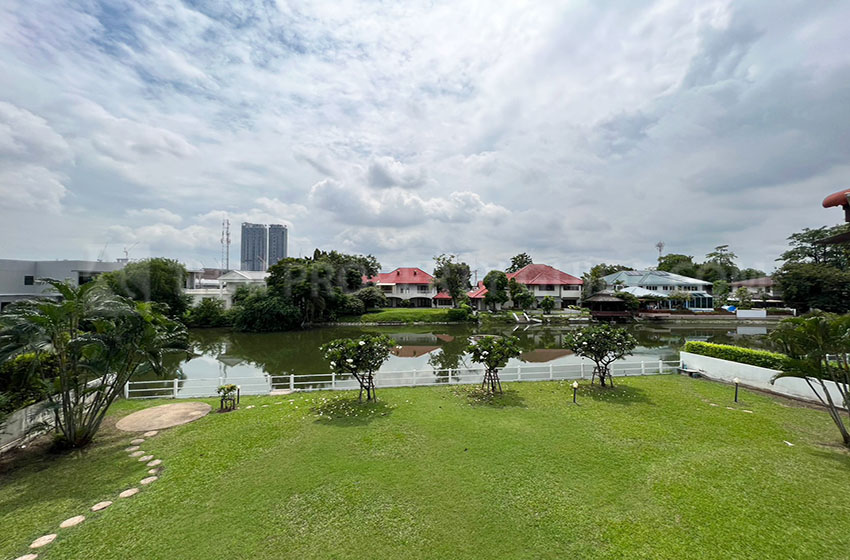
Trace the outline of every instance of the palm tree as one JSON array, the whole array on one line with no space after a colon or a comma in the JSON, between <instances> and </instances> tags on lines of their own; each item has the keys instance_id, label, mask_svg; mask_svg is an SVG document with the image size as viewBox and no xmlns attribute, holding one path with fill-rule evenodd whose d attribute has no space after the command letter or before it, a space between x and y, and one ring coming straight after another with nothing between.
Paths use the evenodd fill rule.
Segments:
<instances>
[{"instance_id":1,"label":"palm tree","mask_svg":"<svg viewBox=\"0 0 850 560\"><path fill-rule=\"evenodd\" d=\"M48 403L54 414L54 427L62 444L69 447L82 447L91 442L98 430L109 407L120 394L125 384L134 377L152 371L161 374L165 356L171 352L186 352L187 342L185 327L167 318L157 310L156 304L132 301L115 295L100 283L92 282L78 287L53 280L44 280L58 292L59 300L42 299L22 302L14 305L0 316L0 362L22 355L30 355L34 359L36 376L45 370L38 365L51 357L57 365L58 377L46 380L51 388Z\"/></svg>"},{"instance_id":2,"label":"palm tree","mask_svg":"<svg viewBox=\"0 0 850 560\"><path fill-rule=\"evenodd\" d=\"M810 388L827 410L840 432L844 445L850 448L850 432L842 417L842 413L850 419L850 400L847 395L850 384L850 322L850 315L841 316L822 312L814 312L806 316L783 320L779 327L769 336L789 358L781 374L777 375L773 380L784 377L796 377L804 379ZM836 402L831 390L836 390L841 401Z\"/></svg>"}]
</instances>

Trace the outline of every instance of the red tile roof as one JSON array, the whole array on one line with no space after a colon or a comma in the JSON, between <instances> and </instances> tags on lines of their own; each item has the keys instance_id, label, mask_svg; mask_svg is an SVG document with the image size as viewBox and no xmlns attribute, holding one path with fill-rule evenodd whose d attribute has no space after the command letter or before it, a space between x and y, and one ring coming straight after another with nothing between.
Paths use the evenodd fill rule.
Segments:
<instances>
[{"instance_id":1,"label":"red tile roof","mask_svg":"<svg viewBox=\"0 0 850 560\"><path fill-rule=\"evenodd\" d=\"M413 267L402 267L388 273L381 273L373 277L363 277L363 283L369 282L387 284L431 284L433 280L432 276L419 268Z\"/></svg>"},{"instance_id":2,"label":"red tile roof","mask_svg":"<svg viewBox=\"0 0 850 560\"><path fill-rule=\"evenodd\" d=\"M515 278L517 282L526 285L583 285L583 280L563 272L550 266L542 264L530 264L516 272L507 274L509 280Z\"/></svg>"},{"instance_id":3,"label":"red tile roof","mask_svg":"<svg viewBox=\"0 0 850 560\"><path fill-rule=\"evenodd\" d=\"M446 292L441 292L436 295L433 299L452 299L450 295Z\"/></svg>"},{"instance_id":4,"label":"red tile roof","mask_svg":"<svg viewBox=\"0 0 850 560\"><path fill-rule=\"evenodd\" d=\"M848 195L850 195L850 189L849 189L832 194L823 200L823 208L829 208L839 206L844 206L848 205Z\"/></svg>"},{"instance_id":5,"label":"red tile roof","mask_svg":"<svg viewBox=\"0 0 850 560\"><path fill-rule=\"evenodd\" d=\"M488 292L487 288L484 285L483 281L479 281L478 286L471 291L467 294L470 299L482 299Z\"/></svg>"}]
</instances>

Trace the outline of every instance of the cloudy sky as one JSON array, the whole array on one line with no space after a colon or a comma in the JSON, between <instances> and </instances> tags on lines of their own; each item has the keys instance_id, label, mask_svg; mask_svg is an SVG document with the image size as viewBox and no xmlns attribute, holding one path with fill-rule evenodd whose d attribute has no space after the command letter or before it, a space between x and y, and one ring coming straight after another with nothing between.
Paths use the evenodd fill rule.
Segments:
<instances>
[{"instance_id":1,"label":"cloudy sky","mask_svg":"<svg viewBox=\"0 0 850 560\"><path fill-rule=\"evenodd\" d=\"M850 3L837 1L543 2L438 1L416 3L337 1L293 3L194 0L162 2L4 0L0 14L0 258L117 258L129 247L131 259L163 254L193 265L218 266L222 215L235 224L231 262L238 262L240 221L287 223L291 227L290 254L310 254L315 247L376 254L386 269L405 264L430 269L433 255L454 252L485 273L521 251L575 274L600 261L653 265L659 239L672 251L702 256L717 244L730 244L745 265L771 269L789 234L802 228L839 223L842 213L820 208L822 197L850 184L850 49L846 48Z\"/></svg>"}]
</instances>

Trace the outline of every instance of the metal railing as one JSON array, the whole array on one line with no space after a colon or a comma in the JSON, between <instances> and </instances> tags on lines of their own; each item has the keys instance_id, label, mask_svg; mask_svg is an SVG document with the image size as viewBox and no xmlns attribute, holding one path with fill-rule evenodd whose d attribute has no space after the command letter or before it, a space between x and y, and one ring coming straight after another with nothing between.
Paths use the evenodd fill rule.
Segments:
<instances>
[{"instance_id":1,"label":"metal railing","mask_svg":"<svg viewBox=\"0 0 850 560\"><path fill-rule=\"evenodd\" d=\"M248 377L241 378L221 377L148 381L131 381L124 388L124 398L199 398L216 396L216 388L226 383L239 385L242 395L261 395L276 391L287 391L352 390L360 387L351 374L321 373L278 376ZM378 388L456 385L481 383L484 372L482 367L464 368L457 369L392 371L375 373L375 383ZM585 361L576 364L524 365L507 367L500 370L499 374L502 382L517 382L590 379L593 372L593 363ZM664 361L616 362L610 367L614 377L667 374L674 373L681 365L681 361Z\"/></svg>"}]
</instances>

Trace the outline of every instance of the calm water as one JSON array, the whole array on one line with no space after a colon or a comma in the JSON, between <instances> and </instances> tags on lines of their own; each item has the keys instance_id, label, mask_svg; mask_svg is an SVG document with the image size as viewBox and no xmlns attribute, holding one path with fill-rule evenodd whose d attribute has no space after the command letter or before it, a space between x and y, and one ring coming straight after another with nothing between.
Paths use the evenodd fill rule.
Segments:
<instances>
[{"instance_id":1,"label":"calm water","mask_svg":"<svg viewBox=\"0 0 850 560\"><path fill-rule=\"evenodd\" d=\"M520 338L523 356L509 365L538 365L578 363L578 358L564 348L563 340L570 327L506 327L483 330L477 327L455 325L447 326L369 327L335 327L293 332L260 334L250 333L236 333L224 330L196 330L191 333L192 346L197 357L179 364L179 376L185 380L214 378L226 381L289 375L304 376L329 373L329 367L319 351L321 345L339 337L355 337L366 332L388 334L400 346L385 364L381 371L425 371L472 366L464 351L471 336L484 334L513 335ZM765 327L722 327L637 325L629 328L640 344L629 361L678 360L678 350L685 341L694 340L758 347L764 345Z\"/></svg>"}]
</instances>

